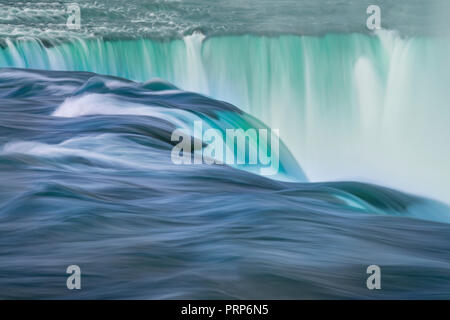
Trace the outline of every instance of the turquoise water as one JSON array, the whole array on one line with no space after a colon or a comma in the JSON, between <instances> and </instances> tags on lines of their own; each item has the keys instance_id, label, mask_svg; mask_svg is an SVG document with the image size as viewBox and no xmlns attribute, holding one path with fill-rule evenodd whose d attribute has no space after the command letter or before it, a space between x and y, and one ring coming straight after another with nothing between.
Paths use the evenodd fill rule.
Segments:
<instances>
[{"instance_id":1,"label":"turquoise water","mask_svg":"<svg viewBox=\"0 0 450 320\"><path fill-rule=\"evenodd\" d=\"M393 32L383 31L375 35L351 34L332 34L321 37L288 35L279 37L234 36L206 38L198 32L179 40L159 41L146 39L105 41L80 39L49 47L39 40L8 40L0 53L0 66L11 66L38 69L91 71L101 74L114 75L138 81L145 81L155 77L167 80L185 90L203 93L209 96L232 103L266 123L269 127L279 129L281 137L312 181L355 180L381 184L448 202L450 198L450 151L447 145L450 134L448 123L450 119L450 91L446 89L450 80L450 41L446 38L426 37L404 38Z\"/></svg>"},{"instance_id":2,"label":"turquoise water","mask_svg":"<svg viewBox=\"0 0 450 320\"><path fill-rule=\"evenodd\" d=\"M237 127L264 127L260 122L230 104L179 90L164 82L138 83L81 72L65 71L34 71L23 69L2 69L0 73L0 272L1 298L118 299L123 298L160 299L179 298L202 299L385 298L449 298L450 208L440 203L379 186L354 182L285 182L224 165L175 165L171 160L171 134L175 128L189 128L198 118L218 129ZM290 152L280 145L280 172L300 181L302 169L293 161ZM382 267L382 291L374 292L366 289L366 267L375 263ZM78 291L66 289L66 267L77 264L82 272L82 289Z\"/></svg>"},{"instance_id":3,"label":"turquoise water","mask_svg":"<svg viewBox=\"0 0 450 320\"><path fill-rule=\"evenodd\" d=\"M366 27L368 1L295 0L212 0L78 1L81 11L81 29L67 30L65 2L35 2L0 2L0 289L0 298L26 298L255 299L333 298L384 299L449 298L450 230L450 107L450 74L449 1L380 0L382 30L371 32ZM279 130L280 146L268 145L266 151L280 159L279 174L267 177L260 174L263 165L174 165L171 156L175 144L170 135L178 128L191 135L194 151L189 156L196 160L207 145L196 146L197 135L193 126L201 120L205 130L250 129ZM75 264L82 269L82 291L66 290L66 267ZM368 290L366 268L374 263L382 269L382 290ZM249 139L249 147L261 147L261 140Z\"/></svg>"}]
</instances>

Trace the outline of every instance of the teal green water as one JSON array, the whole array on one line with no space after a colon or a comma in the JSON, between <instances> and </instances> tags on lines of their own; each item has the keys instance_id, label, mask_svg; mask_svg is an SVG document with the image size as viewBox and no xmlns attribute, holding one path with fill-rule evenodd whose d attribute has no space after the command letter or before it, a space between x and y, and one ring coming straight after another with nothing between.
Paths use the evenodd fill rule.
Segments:
<instances>
[{"instance_id":1,"label":"teal green water","mask_svg":"<svg viewBox=\"0 0 450 320\"><path fill-rule=\"evenodd\" d=\"M265 128L260 122L232 105L197 94L178 90L168 83L155 81L142 83L86 72L37 70L6 68L0 71L0 260L0 299L430 299L448 299L450 282L450 207L423 197L417 197L385 187L356 182L306 182L291 155L280 142L279 148L271 142L266 147L279 155L279 173L303 182L281 181L261 172L266 163L242 165L241 171L227 165L188 164L178 165L173 160L174 143L171 138L175 128L190 129L194 121L203 120L203 128L210 127L222 132L228 128ZM67 266L77 264L82 270L81 290L75 292L66 288ZM367 290L367 267L374 264L382 267L382 290ZM257 146L253 139L248 146Z\"/></svg>"},{"instance_id":2,"label":"teal green water","mask_svg":"<svg viewBox=\"0 0 450 320\"><path fill-rule=\"evenodd\" d=\"M393 32L384 31L375 35L355 34L330 34L324 37L287 35L278 37L230 36L206 38L199 32L178 40L160 41L147 39L137 40L96 40L76 39L50 47L37 39L7 40L4 48L0 50L0 66L9 66L55 70L83 70L141 81L156 77L168 80L183 89L202 93L234 104L276 129L280 129L280 135L312 181L335 180L357 180L377 183L439 199L448 202L450 198L450 151L448 147L450 113L448 84L450 80L450 42L447 38L417 37L402 38Z\"/></svg>"}]
</instances>

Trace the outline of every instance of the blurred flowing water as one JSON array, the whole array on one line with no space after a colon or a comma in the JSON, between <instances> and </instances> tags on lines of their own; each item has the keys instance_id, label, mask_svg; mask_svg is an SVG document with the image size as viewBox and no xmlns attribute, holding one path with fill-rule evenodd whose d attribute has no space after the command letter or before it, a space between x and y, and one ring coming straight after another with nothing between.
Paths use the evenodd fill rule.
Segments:
<instances>
[{"instance_id":1,"label":"blurred flowing water","mask_svg":"<svg viewBox=\"0 0 450 320\"><path fill-rule=\"evenodd\" d=\"M379 184L430 197L450 203L450 148L446 147L450 136L449 122L450 118L450 91L446 88L450 80L450 39L443 37L426 37L404 38L391 31L381 31L375 35L357 34L332 34L321 37L286 35L274 38L250 36L226 36L207 38L199 32L177 40L163 41L149 39L125 40L76 39L49 47L40 39L8 40L4 49L0 49L0 65L34 69L87 71L118 76L137 81L145 81L157 77L171 82L183 89L200 93L232 103L266 123L269 127L280 130L281 137L312 181L355 180Z\"/></svg>"},{"instance_id":2,"label":"blurred flowing water","mask_svg":"<svg viewBox=\"0 0 450 320\"><path fill-rule=\"evenodd\" d=\"M367 2L361 1L154 1L80 1L82 29L66 30L65 3L30 1L23 3L0 1L0 236L0 298L449 298L450 147L449 71L448 1L380 1L383 30L372 33L365 28ZM176 166L170 160L172 130L181 128L189 132L196 120L222 132L228 128L268 128L280 129L280 174L270 179L257 175L251 166L196 165ZM65 268L73 263L82 267L83 290L75 292L66 289ZM366 290L366 268L373 263L382 266L382 291Z\"/></svg>"},{"instance_id":3,"label":"blurred flowing water","mask_svg":"<svg viewBox=\"0 0 450 320\"><path fill-rule=\"evenodd\" d=\"M265 125L231 105L195 94L182 91L165 82L134 83L123 79L103 77L91 73L34 71L19 69L5 69L0 72L0 169L2 180L0 191L0 275L3 298L353 298L421 298L425 297L448 298L449 271L450 210L446 205L378 186L353 182L318 183L284 182L267 178L224 165L174 165L169 157L174 143L170 138L172 130L202 119L217 129ZM365 269L370 263L383 266L383 289L381 293L369 292L365 286ZM82 290L74 294L65 288L65 268L73 263L82 268ZM283 145L279 154L283 173L301 181L301 169Z\"/></svg>"}]
</instances>

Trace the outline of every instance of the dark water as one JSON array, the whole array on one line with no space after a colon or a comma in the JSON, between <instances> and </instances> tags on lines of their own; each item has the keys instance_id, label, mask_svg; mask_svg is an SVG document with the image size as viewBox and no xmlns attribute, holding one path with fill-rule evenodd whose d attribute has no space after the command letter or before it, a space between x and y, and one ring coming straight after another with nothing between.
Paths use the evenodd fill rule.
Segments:
<instances>
[{"instance_id":1,"label":"dark water","mask_svg":"<svg viewBox=\"0 0 450 320\"><path fill-rule=\"evenodd\" d=\"M195 94L181 91L167 83L155 81L142 84L88 73L2 69L0 73L0 298L256 298L449 298L450 272L450 209L443 204L378 186L353 182L315 183L282 182L223 165L174 165L169 157L174 143L169 140L173 129L201 119L220 129L235 126L265 126L234 106ZM303 172L283 145L279 151L283 174L302 180ZM380 265L382 272L382 290L370 291L366 288L366 267L373 264ZM66 289L66 267L75 264L82 269L82 291Z\"/></svg>"}]
</instances>

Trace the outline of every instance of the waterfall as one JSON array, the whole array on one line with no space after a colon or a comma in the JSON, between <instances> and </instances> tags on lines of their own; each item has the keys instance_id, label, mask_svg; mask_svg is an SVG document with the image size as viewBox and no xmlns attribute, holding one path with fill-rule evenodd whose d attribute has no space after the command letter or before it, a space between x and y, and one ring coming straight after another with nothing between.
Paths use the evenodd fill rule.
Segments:
<instances>
[{"instance_id":1,"label":"waterfall","mask_svg":"<svg viewBox=\"0 0 450 320\"><path fill-rule=\"evenodd\" d=\"M79 70L119 76L138 81L144 81L156 77L167 80L184 89L194 91L234 104L280 132L280 136L302 166L311 181L340 180L354 180L377 183L449 202L450 196L450 150L448 143L450 136L450 91L447 86L450 81L450 42L447 38L429 37L414 37L404 38L392 32L383 31L373 35L355 34L330 34L323 36L305 36L287 35L276 37L250 36L223 36L206 38L199 32L181 39L162 41L148 39L132 40L71 39L64 43L49 44L33 38L6 40L0 51L0 66L58 70Z\"/></svg>"}]
</instances>

